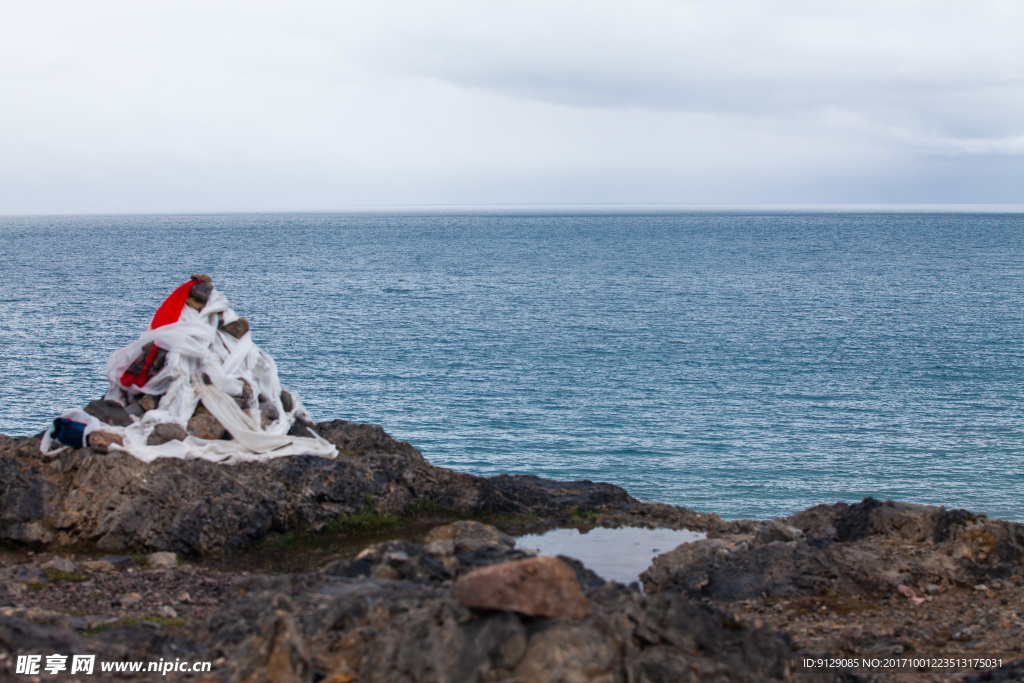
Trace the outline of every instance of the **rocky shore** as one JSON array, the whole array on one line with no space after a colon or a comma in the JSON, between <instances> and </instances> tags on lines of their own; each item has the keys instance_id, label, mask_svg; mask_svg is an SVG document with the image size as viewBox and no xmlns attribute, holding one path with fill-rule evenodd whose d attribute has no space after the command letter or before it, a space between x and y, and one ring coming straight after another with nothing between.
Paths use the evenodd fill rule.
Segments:
<instances>
[{"instance_id":1,"label":"rocky shore","mask_svg":"<svg viewBox=\"0 0 1024 683\"><path fill-rule=\"evenodd\" d=\"M819 506L785 519L730 521L672 506L640 503L615 486L589 482L557 482L529 476L476 477L432 466L409 444L393 440L380 427L336 420L311 427L342 453L334 459L300 456L226 466L199 460L161 459L148 464L122 453L100 453L87 448L41 456L38 438L0 437L0 680L324 681L510 681L1021 680L1024 676L1024 526L962 511L877 501ZM630 587L606 581L572 558L535 556L502 531L559 527L646 526L704 531L707 537L666 552ZM18 656L89 653L104 661L209 661L210 672L18 674ZM1002 658L1002 666L816 669L802 665L810 656ZM253 568L252 558L271 548L296 554L299 571L277 574ZM333 556L306 555L303 540L340 539Z\"/></svg>"}]
</instances>

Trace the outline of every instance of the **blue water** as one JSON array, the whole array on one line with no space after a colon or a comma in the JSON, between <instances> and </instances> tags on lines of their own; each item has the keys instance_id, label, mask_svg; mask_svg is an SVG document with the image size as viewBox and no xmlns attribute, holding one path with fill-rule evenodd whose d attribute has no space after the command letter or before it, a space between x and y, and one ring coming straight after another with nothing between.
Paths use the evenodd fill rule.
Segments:
<instances>
[{"instance_id":1,"label":"blue water","mask_svg":"<svg viewBox=\"0 0 1024 683\"><path fill-rule=\"evenodd\" d=\"M357 214L67 217L0 217L0 433L38 433L55 414L102 395L106 355L139 334L162 299L192 272L208 272L239 313L251 320L254 339L278 361L283 382L298 393L315 417L374 422L419 447L434 464L485 475L507 472L612 481L636 496L735 517L763 518L794 513L813 504L874 497L969 508L1007 519L1024 520L1024 212L681 211L608 208L375 212Z\"/></svg>"}]
</instances>

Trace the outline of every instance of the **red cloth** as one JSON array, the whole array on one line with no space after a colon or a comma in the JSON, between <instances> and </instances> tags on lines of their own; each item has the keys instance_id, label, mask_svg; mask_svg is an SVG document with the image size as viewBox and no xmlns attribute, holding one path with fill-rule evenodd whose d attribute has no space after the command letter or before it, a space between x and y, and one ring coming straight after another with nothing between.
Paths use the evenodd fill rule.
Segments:
<instances>
[{"instance_id":1,"label":"red cloth","mask_svg":"<svg viewBox=\"0 0 1024 683\"><path fill-rule=\"evenodd\" d=\"M159 327L177 322L184 307L192 287L200 281L197 280L190 280L177 288L169 295L157 310L150 325L150 329L155 329Z\"/></svg>"},{"instance_id":2,"label":"red cloth","mask_svg":"<svg viewBox=\"0 0 1024 683\"><path fill-rule=\"evenodd\" d=\"M185 305L191 289L199 280L191 280L176 288L157 309L150 325L150 329L155 329L178 321ZM150 369L159 349L155 344L146 357L142 371L138 374L133 374L126 370L120 380L121 385L127 388L133 386L143 386L148 382Z\"/></svg>"}]
</instances>

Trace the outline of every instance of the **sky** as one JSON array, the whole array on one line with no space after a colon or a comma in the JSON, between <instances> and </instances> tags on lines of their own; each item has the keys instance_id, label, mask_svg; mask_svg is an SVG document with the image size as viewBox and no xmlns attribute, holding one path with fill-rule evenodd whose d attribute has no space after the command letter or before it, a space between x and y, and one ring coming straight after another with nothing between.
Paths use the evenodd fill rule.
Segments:
<instances>
[{"instance_id":1,"label":"sky","mask_svg":"<svg viewBox=\"0 0 1024 683\"><path fill-rule=\"evenodd\" d=\"M331 210L370 205L575 204L1024 203L1024 3L1014 0L859 0L855 2L719 0L376 0L365 2L159 1L13 2L0 3L0 213Z\"/></svg>"}]
</instances>

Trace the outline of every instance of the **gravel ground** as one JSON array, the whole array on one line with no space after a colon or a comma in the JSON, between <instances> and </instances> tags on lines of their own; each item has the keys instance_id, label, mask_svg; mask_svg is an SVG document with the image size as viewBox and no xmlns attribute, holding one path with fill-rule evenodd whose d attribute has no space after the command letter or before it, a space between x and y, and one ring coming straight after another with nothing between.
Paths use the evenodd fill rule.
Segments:
<instances>
[{"instance_id":1,"label":"gravel ground","mask_svg":"<svg viewBox=\"0 0 1024 683\"><path fill-rule=\"evenodd\" d=\"M221 604L235 582L246 576L248 572L222 572L184 565L171 568L152 569L134 563L92 571L82 568L78 571L58 573L42 567L55 557L43 554L26 555L9 551L0 555L0 578L0 595L0 608L5 614L35 618L62 615L72 618L70 625L81 630L93 629L126 620L147 620L166 626L174 626L205 617ZM62 556L82 565L90 558L70 558ZM11 579L15 572L20 572L20 580Z\"/></svg>"},{"instance_id":2,"label":"gravel ground","mask_svg":"<svg viewBox=\"0 0 1024 683\"><path fill-rule=\"evenodd\" d=\"M801 597L793 599L757 599L718 605L735 613L738 620L753 626L767 626L787 632L793 637L799 652L841 658L991 658L1002 659L1004 667L1014 660L1024 660L1024 587L1012 582L994 582L978 589L951 587L933 595L926 595L922 604L917 605L904 595ZM852 670L878 681L938 681L961 680L976 669L961 667L926 670L892 670L879 667ZM980 680L1023 680L1015 676Z\"/></svg>"}]
</instances>

